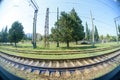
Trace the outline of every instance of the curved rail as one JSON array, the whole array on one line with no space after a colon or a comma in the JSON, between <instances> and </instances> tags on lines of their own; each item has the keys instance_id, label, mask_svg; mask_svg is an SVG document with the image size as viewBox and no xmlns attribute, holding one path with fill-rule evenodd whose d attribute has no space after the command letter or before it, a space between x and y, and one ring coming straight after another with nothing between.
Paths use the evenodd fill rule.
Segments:
<instances>
[{"instance_id":1,"label":"curved rail","mask_svg":"<svg viewBox=\"0 0 120 80\"><path fill-rule=\"evenodd\" d=\"M120 52L119 50L115 50L117 51L114 51L110 53L102 55L92 57L82 58L77 59L73 59L65 60L67 59L62 60L46 59L40 59L28 58L16 56L5 53L0 53L0 60L7 63L12 65L13 66L22 70L26 70L30 72L34 72L38 74L47 74L48 76L54 73L59 75L59 76L64 73L70 74L74 72L76 72L76 70L80 71L79 70L89 69L93 67L95 67L101 65L108 64L112 63L110 64L114 63L114 59L118 58L119 56L120 58Z\"/></svg>"}]
</instances>

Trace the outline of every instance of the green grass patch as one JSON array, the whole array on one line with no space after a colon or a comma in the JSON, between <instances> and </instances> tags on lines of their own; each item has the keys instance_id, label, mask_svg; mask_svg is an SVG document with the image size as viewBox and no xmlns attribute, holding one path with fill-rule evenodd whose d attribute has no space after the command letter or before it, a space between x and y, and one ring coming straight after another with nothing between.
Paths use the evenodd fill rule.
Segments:
<instances>
[{"instance_id":1,"label":"green grass patch","mask_svg":"<svg viewBox=\"0 0 120 80\"><path fill-rule=\"evenodd\" d=\"M78 58L88 57L100 55L108 53L116 50L120 49L120 48L117 48L113 49L105 51L98 52L90 53L77 54L69 55L39 55L35 54L37 55L33 54L29 54L25 53L27 54L23 53L13 52L9 51L5 51L0 49L0 51L6 52L6 53L18 56L26 57L33 58L46 59L65 59ZM62 52L61 54L63 54Z\"/></svg>"}]
</instances>

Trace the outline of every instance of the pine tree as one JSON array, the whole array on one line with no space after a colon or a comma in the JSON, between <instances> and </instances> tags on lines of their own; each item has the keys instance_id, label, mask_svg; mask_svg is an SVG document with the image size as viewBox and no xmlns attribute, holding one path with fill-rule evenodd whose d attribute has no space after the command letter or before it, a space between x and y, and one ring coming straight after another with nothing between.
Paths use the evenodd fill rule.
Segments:
<instances>
[{"instance_id":1,"label":"pine tree","mask_svg":"<svg viewBox=\"0 0 120 80\"><path fill-rule=\"evenodd\" d=\"M88 25L86 21L86 31L85 36L85 40L90 41L90 28L89 30Z\"/></svg>"},{"instance_id":2,"label":"pine tree","mask_svg":"<svg viewBox=\"0 0 120 80\"><path fill-rule=\"evenodd\" d=\"M99 40L99 36L98 31L96 26L95 25L95 30L94 35L95 41L98 42Z\"/></svg>"}]
</instances>

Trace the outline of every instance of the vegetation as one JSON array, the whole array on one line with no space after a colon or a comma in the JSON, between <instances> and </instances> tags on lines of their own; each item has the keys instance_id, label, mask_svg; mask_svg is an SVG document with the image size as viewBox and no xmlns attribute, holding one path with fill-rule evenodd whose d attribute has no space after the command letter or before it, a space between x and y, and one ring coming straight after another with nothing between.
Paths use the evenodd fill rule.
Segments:
<instances>
[{"instance_id":1,"label":"vegetation","mask_svg":"<svg viewBox=\"0 0 120 80\"><path fill-rule=\"evenodd\" d=\"M7 25L5 29L3 28L1 32L0 33L0 42L5 43L9 42L8 41L8 32Z\"/></svg>"},{"instance_id":2,"label":"vegetation","mask_svg":"<svg viewBox=\"0 0 120 80\"><path fill-rule=\"evenodd\" d=\"M96 26L95 25L95 30L94 35L95 41L98 42L99 40L99 36L98 31Z\"/></svg>"},{"instance_id":3,"label":"vegetation","mask_svg":"<svg viewBox=\"0 0 120 80\"><path fill-rule=\"evenodd\" d=\"M16 47L16 43L17 43L23 39L24 35L23 27L22 24L17 21L13 23L11 28L9 30L9 39L11 43L14 42L15 43L15 47Z\"/></svg>"},{"instance_id":4,"label":"vegetation","mask_svg":"<svg viewBox=\"0 0 120 80\"><path fill-rule=\"evenodd\" d=\"M59 40L63 42L66 42L67 44L68 49L69 47L69 42L74 40L74 42L75 40L77 45L77 41L82 40L84 37L84 27L83 27L81 19L79 17L75 11L75 9L72 9L70 13L62 12L61 13L60 19L55 23L55 28L52 28L51 31L52 32L51 37L52 37L54 41L58 41Z\"/></svg>"},{"instance_id":5,"label":"vegetation","mask_svg":"<svg viewBox=\"0 0 120 80\"><path fill-rule=\"evenodd\" d=\"M28 44L20 44L19 42L18 47L19 48L15 48L11 46L0 46L0 51L1 51L11 54L19 56L29 57L36 58L56 59L64 59L75 58L86 57L99 55L108 53L109 52L119 49L119 46L118 48L114 48L114 47L116 43L110 43L100 44L96 44L96 47L94 48L91 47L91 45L76 45L75 47L75 44L71 43L71 47L69 49L65 47L65 44L61 45L61 47L57 48L56 47L55 43L51 43L52 47L51 45L49 49L42 48L42 46L38 46L37 49L31 49L32 47L32 45ZM104 48L108 48L110 47L112 48L108 49L103 50ZM102 49L98 51L97 49ZM92 54L91 52L92 50Z\"/></svg>"},{"instance_id":6,"label":"vegetation","mask_svg":"<svg viewBox=\"0 0 120 80\"><path fill-rule=\"evenodd\" d=\"M85 40L90 41L91 36L90 32L90 28L89 30L88 25L86 21L86 31L85 36Z\"/></svg>"}]
</instances>

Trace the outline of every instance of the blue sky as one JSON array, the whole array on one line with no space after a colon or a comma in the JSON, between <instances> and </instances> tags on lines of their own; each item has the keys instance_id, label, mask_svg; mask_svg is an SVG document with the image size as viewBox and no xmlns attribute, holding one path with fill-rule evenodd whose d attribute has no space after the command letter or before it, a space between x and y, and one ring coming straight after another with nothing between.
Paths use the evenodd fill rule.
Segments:
<instances>
[{"instance_id":1,"label":"blue sky","mask_svg":"<svg viewBox=\"0 0 120 80\"><path fill-rule=\"evenodd\" d=\"M58 6L61 13L61 11L70 12L70 11L72 8L75 8L76 11L80 17L83 22L82 24L85 26L86 21L87 22L89 26L90 30L92 28L91 24L90 15L90 11L91 9L94 19L95 17L94 23L97 27L99 31L99 34L104 35L108 34L115 35L116 35L116 30L114 22L114 18L118 16L120 16L120 12L119 5L113 0L49 0L49 3L48 0L36 0L37 5L38 3L39 9L37 21L37 33L39 33L44 34L45 18L46 8L48 8L50 9L49 22L49 28L54 27L54 24L57 19L57 15L56 11ZM32 33L33 19L34 10L30 4L30 0L3 0L2 4L0 6L0 30L7 25L9 29L14 21L18 21L21 22L24 27L25 34L26 33ZM119 23L120 23L120 22L116 22Z\"/></svg>"}]
</instances>

